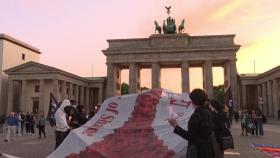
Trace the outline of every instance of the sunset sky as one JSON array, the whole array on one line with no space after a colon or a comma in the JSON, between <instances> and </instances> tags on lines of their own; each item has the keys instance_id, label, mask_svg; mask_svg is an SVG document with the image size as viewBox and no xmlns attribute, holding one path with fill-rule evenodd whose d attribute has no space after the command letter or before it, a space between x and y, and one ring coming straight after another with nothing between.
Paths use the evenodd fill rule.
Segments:
<instances>
[{"instance_id":1,"label":"sunset sky","mask_svg":"<svg viewBox=\"0 0 280 158\"><path fill-rule=\"evenodd\" d=\"M164 6L172 4L171 15L176 18L178 24L184 17L186 20L186 32L193 35L236 34L235 43L243 46L237 53L237 63L238 73L254 73L254 59L256 64L256 72L261 73L274 67L280 65L280 45L278 41L280 38L280 10L279 12L280 1L276 0L259 0L255 1L249 0L79 0L1 0L0 5L0 33L4 33L28 43L40 49L43 52L39 60L44 64L50 65L81 76L92 76L92 66L93 68L93 76L106 76L105 57L100 50L108 48L107 39L138 38L147 37L154 33L154 20L161 22L166 16L166 12ZM168 70L162 70L162 87L166 88L179 92L181 91L180 69L170 69ZM201 69L191 69L191 89L195 87L201 87ZM223 83L222 70L214 68L214 81L215 85ZM143 85L150 86L150 70L145 70L140 74L148 74L141 78ZM122 72L123 81L128 81L127 71Z\"/></svg>"}]
</instances>

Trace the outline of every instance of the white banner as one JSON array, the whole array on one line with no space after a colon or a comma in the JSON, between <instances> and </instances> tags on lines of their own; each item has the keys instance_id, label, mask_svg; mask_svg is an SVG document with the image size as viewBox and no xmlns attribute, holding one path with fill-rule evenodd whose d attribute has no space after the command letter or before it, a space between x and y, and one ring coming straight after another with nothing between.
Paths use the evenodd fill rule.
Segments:
<instances>
[{"instance_id":1,"label":"white banner","mask_svg":"<svg viewBox=\"0 0 280 158\"><path fill-rule=\"evenodd\" d=\"M113 97L105 100L97 114L83 126L72 131L71 132L64 141L48 158L78 158L82 157L99 158L166 158L178 158L186 154L187 141L173 133L173 127L169 125L168 120L171 117L177 119L179 125L187 130L187 124L190 117L194 110L187 93L181 94L176 94L166 90L158 89L153 89L142 93L123 96Z\"/></svg>"}]
</instances>

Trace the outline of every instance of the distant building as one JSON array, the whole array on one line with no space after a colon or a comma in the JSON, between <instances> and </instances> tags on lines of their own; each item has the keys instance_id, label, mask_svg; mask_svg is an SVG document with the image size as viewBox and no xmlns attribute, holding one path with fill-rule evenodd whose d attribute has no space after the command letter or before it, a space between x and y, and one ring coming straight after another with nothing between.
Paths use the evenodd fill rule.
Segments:
<instances>
[{"instance_id":1,"label":"distant building","mask_svg":"<svg viewBox=\"0 0 280 158\"><path fill-rule=\"evenodd\" d=\"M7 108L8 88L8 75L3 71L5 70L15 66L23 64L27 62L32 61L39 62L39 57L41 53L40 50L34 47L14 38L4 34L0 34L0 86L0 113L6 113L7 111L6 106Z\"/></svg>"},{"instance_id":2,"label":"distant building","mask_svg":"<svg viewBox=\"0 0 280 158\"><path fill-rule=\"evenodd\" d=\"M265 115L277 117L277 113L280 108L280 98L279 100L280 92L280 66L278 66L265 72L260 74L240 74L239 81L241 98L240 100L241 108L247 108L251 110L258 108L263 111Z\"/></svg>"}]
</instances>

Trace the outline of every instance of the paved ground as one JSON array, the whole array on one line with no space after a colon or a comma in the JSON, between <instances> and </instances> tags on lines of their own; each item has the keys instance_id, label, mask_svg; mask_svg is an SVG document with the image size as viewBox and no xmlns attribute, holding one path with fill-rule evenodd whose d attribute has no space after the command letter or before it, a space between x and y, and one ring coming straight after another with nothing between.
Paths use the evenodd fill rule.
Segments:
<instances>
[{"instance_id":1,"label":"paved ground","mask_svg":"<svg viewBox=\"0 0 280 158\"><path fill-rule=\"evenodd\" d=\"M226 151L226 155L225 158L272 158L251 147L250 143L255 143L259 144L262 143L274 145L280 145L280 121L274 120L271 123L264 125L265 131L265 135L261 137L253 136L240 136L240 128L239 123L233 125L232 132L235 140L235 144L236 148L233 150ZM38 130L37 135L33 136L29 136L25 135L21 137L17 137L16 141L6 143L4 140L4 134L0 134L0 151L4 153L13 155L18 156L24 158L44 158L53 151L54 147L54 129L47 127L47 138L37 139L38 135Z\"/></svg>"}]
</instances>

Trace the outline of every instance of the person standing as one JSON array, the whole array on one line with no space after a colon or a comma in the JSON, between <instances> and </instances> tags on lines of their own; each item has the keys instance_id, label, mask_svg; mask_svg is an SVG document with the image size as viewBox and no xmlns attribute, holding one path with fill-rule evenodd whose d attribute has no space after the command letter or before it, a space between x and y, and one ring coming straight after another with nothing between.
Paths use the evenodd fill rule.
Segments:
<instances>
[{"instance_id":1,"label":"person standing","mask_svg":"<svg viewBox=\"0 0 280 158\"><path fill-rule=\"evenodd\" d=\"M213 131L213 125L211 115L209 111L204 106L205 102L207 98L207 94L201 89L194 89L190 94L190 98L195 108L195 110L190 119L188 123L188 131L180 127L177 123L176 119L170 118L169 122L172 127L173 125L174 129L174 133L175 133L188 141L187 158L189 157L206 158L213 158L215 157L214 150L212 145L211 138Z\"/></svg>"},{"instance_id":2,"label":"person standing","mask_svg":"<svg viewBox=\"0 0 280 158\"><path fill-rule=\"evenodd\" d=\"M41 133L43 133L44 137L45 138L46 138L45 129L46 120L44 116L43 112L41 112L38 118L38 122L39 136L38 138L41 138Z\"/></svg>"},{"instance_id":3,"label":"person standing","mask_svg":"<svg viewBox=\"0 0 280 158\"><path fill-rule=\"evenodd\" d=\"M280 120L280 108L278 111L278 120Z\"/></svg>"},{"instance_id":4,"label":"person standing","mask_svg":"<svg viewBox=\"0 0 280 158\"><path fill-rule=\"evenodd\" d=\"M249 118L247 110L245 110L242 112L241 119L242 135L241 133L242 137L244 134L244 130L247 137L248 135L247 130L249 122Z\"/></svg>"},{"instance_id":5,"label":"person standing","mask_svg":"<svg viewBox=\"0 0 280 158\"><path fill-rule=\"evenodd\" d=\"M0 118L0 133L3 133L4 131L4 125L6 120L5 115L1 115Z\"/></svg>"},{"instance_id":6,"label":"person standing","mask_svg":"<svg viewBox=\"0 0 280 158\"><path fill-rule=\"evenodd\" d=\"M19 120L17 128L18 136L22 136L21 129L22 129L21 124L22 120L21 115L21 111L19 111L16 115L16 116L18 119Z\"/></svg>"},{"instance_id":7,"label":"person standing","mask_svg":"<svg viewBox=\"0 0 280 158\"><path fill-rule=\"evenodd\" d=\"M257 120L257 116L255 110L252 110L251 117L251 123L253 123L252 131L252 135L255 135L255 133L257 137L259 133L258 132L259 126Z\"/></svg>"},{"instance_id":8,"label":"person standing","mask_svg":"<svg viewBox=\"0 0 280 158\"><path fill-rule=\"evenodd\" d=\"M213 147L215 151L215 158L224 158L223 140L224 131L226 130L226 116L224 110L224 106L216 100L210 100L210 107L212 112L213 126L215 138L215 140L213 140Z\"/></svg>"},{"instance_id":9,"label":"person standing","mask_svg":"<svg viewBox=\"0 0 280 158\"><path fill-rule=\"evenodd\" d=\"M57 110L55 113L55 120L56 124L55 139L56 143L55 144L55 148L56 150L61 143L62 143L69 133L71 129L68 124L67 121L66 117L67 113L65 112L68 112L68 108L66 108L71 106L70 100L66 99L61 103L61 105Z\"/></svg>"},{"instance_id":10,"label":"person standing","mask_svg":"<svg viewBox=\"0 0 280 158\"><path fill-rule=\"evenodd\" d=\"M258 130L259 135L262 136L264 135L263 124L263 115L260 109L257 109L256 114L256 119L257 123L258 127L257 125L258 128L255 130Z\"/></svg>"},{"instance_id":11,"label":"person standing","mask_svg":"<svg viewBox=\"0 0 280 158\"><path fill-rule=\"evenodd\" d=\"M31 118L31 114L30 116L29 112L27 112L25 120L26 132L27 136L28 135L30 134L30 130Z\"/></svg>"},{"instance_id":12,"label":"person standing","mask_svg":"<svg viewBox=\"0 0 280 158\"><path fill-rule=\"evenodd\" d=\"M31 135L35 135L35 129L34 124L35 126L35 120L34 115L35 114L31 113L30 118L30 127Z\"/></svg>"},{"instance_id":13,"label":"person standing","mask_svg":"<svg viewBox=\"0 0 280 158\"><path fill-rule=\"evenodd\" d=\"M7 120L7 127L8 125L7 129L8 128L5 140L3 141L8 142L10 140L10 136L11 136L11 140L14 141L16 136L16 129L18 125L19 121L17 116L16 116L14 112L11 112L9 116L8 116L6 120Z\"/></svg>"},{"instance_id":14,"label":"person standing","mask_svg":"<svg viewBox=\"0 0 280 158\"><path fill-rule=\"evenodd\" d=\"M83 125L88 121L86 111L84 107L85 106L79 105L77 107L77 119L79 126L82 126Z\"/></svg>"},{"instance_id":15,"label":"person standing","mask_svg":"<svg viewBox=\"0 0 280 158\"><path fill-rule=\"evenodd\" d=\"M24 126L25 120L25 116L21 111L21 117L22 121L20 122L21 124L21 132L23 135Z\"/></svg>"}]
</instances>

